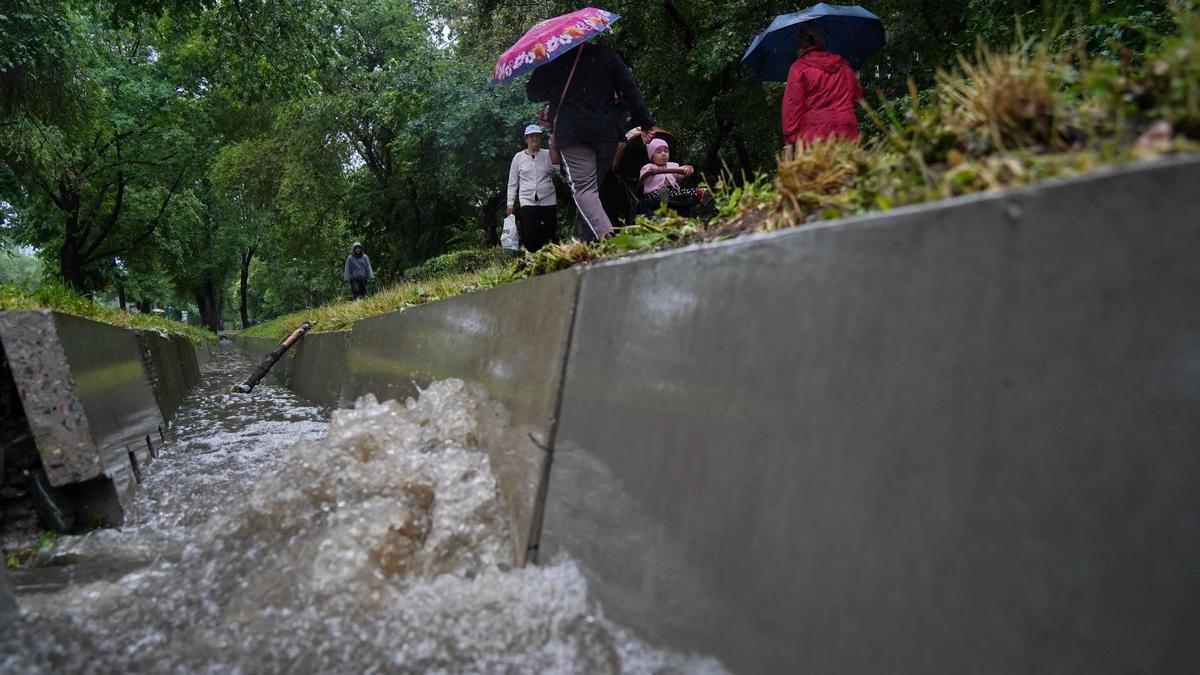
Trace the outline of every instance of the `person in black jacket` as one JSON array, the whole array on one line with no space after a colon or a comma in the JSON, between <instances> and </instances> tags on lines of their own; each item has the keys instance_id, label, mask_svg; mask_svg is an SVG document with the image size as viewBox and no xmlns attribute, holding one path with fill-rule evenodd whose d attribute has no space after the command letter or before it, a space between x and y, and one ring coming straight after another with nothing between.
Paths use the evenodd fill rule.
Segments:
<instances>
[{"instance_id":1,"label":"person in black jacket","mask_svg":"<svg viewBox=\"0 0 1200 675\"><path fill-rule=\"evenodd\" d=\"M656 124L628 67L613 50L603 45L591 43L578 46L574 51L535 69L525 88L530 101L548 101L550 105L549 118L554 121L554 133L551 139L551 150L561 153L562 164L577 207L573 236L584 241L600 240L612 232L612 224L601 203L599 188L610 169L619 143L624 140L623 109L630 115L632 124L641 128L644 141L648 143L656 130Z\"/></svg>"}]
</instances>

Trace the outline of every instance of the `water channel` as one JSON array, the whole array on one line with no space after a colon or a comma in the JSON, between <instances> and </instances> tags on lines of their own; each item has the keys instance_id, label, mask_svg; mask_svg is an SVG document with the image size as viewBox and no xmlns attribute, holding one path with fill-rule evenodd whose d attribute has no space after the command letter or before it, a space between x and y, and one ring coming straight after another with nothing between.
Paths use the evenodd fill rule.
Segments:
<instances>
[{"instance_id":1,"label":"water channel","mask_svg":"<svg viewBox=\"0 0 1200 675\"><path fill-rule=\"evenodd\" d=\"M222 345L206 368L204 384L184 404L157 461L148 467L130 520L123 528L64 538L10 576L19 591L23 615L14 630L0 637L0 673L272 673L279 672L410 673L722 673L717 660L655 648L605 618L577 565L567 558L519 570L506 565L510 536L486 457L471 433L484 406L460 381L435 382L414 401L378 403L368 398L352 410L329 411L303 404L285 389L265 383L249 397L227 392L252 366L229 345Z\"/></svg>"}]
</instances>

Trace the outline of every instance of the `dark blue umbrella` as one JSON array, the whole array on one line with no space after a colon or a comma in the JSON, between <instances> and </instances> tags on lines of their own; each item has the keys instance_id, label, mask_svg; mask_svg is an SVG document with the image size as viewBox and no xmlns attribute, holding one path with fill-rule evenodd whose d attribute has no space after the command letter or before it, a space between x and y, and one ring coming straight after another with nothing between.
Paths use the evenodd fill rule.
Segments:
<instances>
[{"instance_id":1,"label":"dark blue umbrella","mask_svg":"<svg viewBox=\"0 0 1200 675\"><path fill-rule=\"evenodd\" d=\"M777 16L764 33L756 37L741 60L763 81L786 81L790 67L795 60L795 43L801 24L812 23L820 27L827 35L827 49L844 57L856 71L866 60L877 53L886 44L886 36L881 19L861 6L841 6L819 3L809 8L795 13Z\"/></svg>"}]
</instances>

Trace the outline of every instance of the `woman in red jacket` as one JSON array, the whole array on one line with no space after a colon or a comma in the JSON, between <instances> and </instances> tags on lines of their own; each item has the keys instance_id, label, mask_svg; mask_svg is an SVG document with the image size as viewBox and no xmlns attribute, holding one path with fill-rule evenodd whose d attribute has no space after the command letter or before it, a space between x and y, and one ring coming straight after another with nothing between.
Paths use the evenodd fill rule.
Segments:
<instances>
[{"instance_id":1,"label":"woman in red jacket","mask_svg":"<svg viewBox=\"0 0 1200 675\"><path fill-rule=\"evenodd\" d=\"M840 56L825 49L825 34L819 27L806 25L801 27L797 42L797 57L788 74L782 109L785 160L791 160L794 147L799 143L806 145L820 139L835 138L856 140L860 137L855 107L863 97L863 90L849 64Z\"/></svg>"}]
</instances>

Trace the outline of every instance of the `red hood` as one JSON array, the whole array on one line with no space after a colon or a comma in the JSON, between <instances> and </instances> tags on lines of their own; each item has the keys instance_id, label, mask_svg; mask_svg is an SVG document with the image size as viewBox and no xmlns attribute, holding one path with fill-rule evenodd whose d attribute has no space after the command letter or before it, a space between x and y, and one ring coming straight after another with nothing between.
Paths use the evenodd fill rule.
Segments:
<instances>
[{"instance_id":1,"label":"red hood","mask_svg":"<svg viewBox=\"0 0 1200 675\"><path fill-rule=\"evenodd\" d=\"M799 57L798 60L809 66L815 67L829 73L835 72L845 60L842 57L830 51L822 49L817 49L808 52Z\"/></svg>"}]
</instances>

